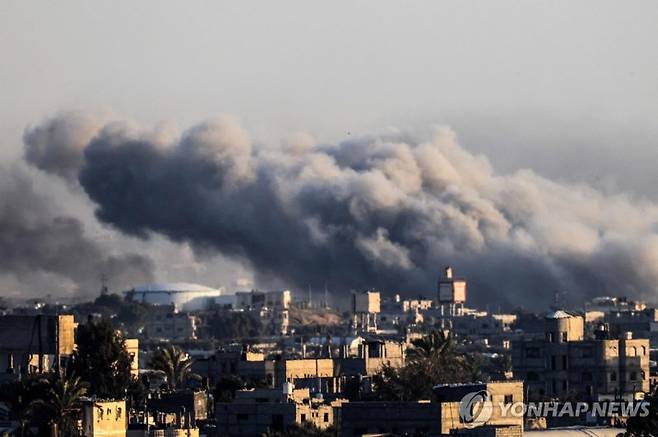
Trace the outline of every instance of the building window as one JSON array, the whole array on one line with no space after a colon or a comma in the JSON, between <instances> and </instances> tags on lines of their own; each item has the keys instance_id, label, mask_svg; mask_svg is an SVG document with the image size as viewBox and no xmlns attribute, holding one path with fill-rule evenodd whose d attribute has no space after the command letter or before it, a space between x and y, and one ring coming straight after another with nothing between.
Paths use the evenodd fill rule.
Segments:
<instances>
[{"instance_id":1,"label":"building window","mask_svg":"<svg viewBox=\"0 0 658 437\"><path fill-rule=\"evenodd\" d=\"M300 416L300 420L301 422L305 422L306 420L306 414L301 414Z\"/></svg>"},{"instance_id":2,"label":"building window","mask_svg":"<svg viewBox=\"0 0 658 437\"><path fill-rule=\"evenodd\" d=\"M568 364L567 357L565 354L563 357L562 355L562 369L565 370L568 368Z\"/></svg>"},{"instance_id":3,"label":"building window","mask_svg":"<svg viewBox=\"0 0 658 437\"><path fill-rule=\"evenodd\" d=\"M630 381L635 381L637 378L637 372L633 371L634 372L630 372Z\"/></svg>"},{"instance_id":4,"label":"building window","mask_svg":"<svg viewBox=\"0 0 658 437\"><path fill-rule=\"evenodd\" d=\"M509 404L513 403L513 395L511 394L506 394L508 395L504 395L504 404Z\"/></svg>"},{"instance_id":5,"label":"building window","mask_svg":"<svg viewBox=\"0 0 658 437\"><path fill-rule=\"evenodd\" d=\"M556 370L556 357L554 354L552 357L551 355L550 365L550 369L552 370Z\"/></svg>"},{"instance_id":6,"label":"building window","mask_svg":"<svg viewBox=\"0 0 658 437\"><path fill-rule=\"evenodd\" d=\"M643 371L640 372L641 378L643 380L647 379L646 378L645 372Z\"/></svg>"},{"instance_id":7,"label":"building window","mask_svg":"<svg viewBox=\"0 0 658 437\"><path fill-rule=\"evenodd\" d=\"M637 348L633 346L629 350L629 356L633 357L636 356L637 356Z\"/></svg>"},{"instance_id":8,"label":"building window","mask_svg":"<svg viewBox=\"0 0 658 437\"><path fill-rule=\"evenodd\" d=\"M610 377L610 381L617 381L617 376L616 372L612 371L614 372L611 372Z\"/></svg>"},{"instance_id":9,"label":"building window","mask_svg":"<svg viewBox=\"0 0 658 437\"><path fill-rule=\"evenodd\" d=\"M554 338L553 333L551 332L547 332L546 335L546 340L549 342L553 342Z\"/></svg>"},{"instance_id":10,"label":"building window","mask_svg":"<svg viewBox=\"0 0 658 437\"><path fill-rule=\"evenodd\" d=\"M567 332L562 332L562 340L563 342L567 342L568 338L567 336Z\"/></svg>"},{"instance_id":11,"label":"building window","mask_svg":"<svg viewBox=\"0 0 658 437\"><path fill-rule=\"evenodd\" d=\"M329 422L329 415L328 413L324 413L324 415L323 419L325 423L328 422Z\"/></svg>"}]
</instances>

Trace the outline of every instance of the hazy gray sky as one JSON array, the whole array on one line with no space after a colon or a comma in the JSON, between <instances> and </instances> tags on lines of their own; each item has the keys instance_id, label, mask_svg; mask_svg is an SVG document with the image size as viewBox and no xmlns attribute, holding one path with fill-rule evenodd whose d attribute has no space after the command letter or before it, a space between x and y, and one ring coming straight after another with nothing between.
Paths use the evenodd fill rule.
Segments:
<instances>
[{"instance_id":1,"label":"hazy gray sky","mask_svg":"<svg viewBox=\"0 0 658 437\"><path fill-rule=\"evenodd\" d=\"M353 131L427 120L442 124L448 118L507 114L521 125L528 110L539 110L568 120L572 117L642 125L653 122L658 111L658 59L656 52L658 4L652 1L567 1L395 2L377 1L337 2L163 2L159 1L94 3L70 1L47 4L4 0L0 5L0 77L3 100L0 116L8 128L18 129L60 108L103 107L147 123L167 119L185 126L218 111L238 114L249 126L270 130L302 129L334 136Z\"/></svg>"},{"instance_id":2,"label":"hazy gray sky","mask_svg":"<svg viewBox=\"0 0 658 437\"><path fill-rule=\"evenodd\" d=\"M43 3L5 0L0 3L0 156L10 162L21 157L23 129L60 110L87 109L105 111L149 125L162 121L173 123L183 129L215 113L234 113L258 140L273 143L295 131L307 131L323 142L395 127L423 131L436 124L453 126L465 148L486 154L503 173L526 166L552 178L586 182L606 191L626 191L655 199L658 120L658 58L655 45L658 40L658 3L654 1L472 1L251 2L73 1Z\"/></svg>"}]
</instances>

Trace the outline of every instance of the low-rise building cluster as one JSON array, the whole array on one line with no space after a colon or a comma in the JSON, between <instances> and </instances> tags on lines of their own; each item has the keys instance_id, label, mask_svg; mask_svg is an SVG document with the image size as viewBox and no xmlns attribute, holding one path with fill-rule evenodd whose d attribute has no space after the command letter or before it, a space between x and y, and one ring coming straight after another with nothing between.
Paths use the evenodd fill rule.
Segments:
<instances>
[{"instance_id":1,"label":"low-rise building cluster","mask_svg":"<svg viewBox=\"0 0 658 437\"><path fill-rule=\"evenodd\" d=\"M630 401L640 400L654 388L655 362L651 360L658 330L658 309L622 298L596 298L581 310L556 307L545 313L491 311L467 307L467 280L455 277L452 268L445 268L434 291L404 299L399 292L386 295L374 289L348 293L341 301L331 306L326 292L321 302L313 302L310 292L297 295L288 290L267 291L251 290L228 294L223 290L183 283L142 285L126 292L125 299L104 297L97 304L77 307L48 304L15 308L0 317L0 383L16 381L28 375L62 371L75 352L77 326L108 316L119 331L131 360L131 374L145 392L139 402L128 393L125 399L80 398L78 419L81 436L257 436L304 426L341 436L398 435L522 436L524 428L551 426L551 420L535 421L525 415L508 415L506 406L531 401L567 402ZM468 381L430 382L424 398L382 397L382 386L417 364L420 353L429 365L440 365L443 348L469 361L473 374ZM166 373L152 367L153 359L164 347L174 347L189 364L184 378L172 385ZM464 400L475 393L485 393L491 407L482 421L468 421L481 404L464 409ZM431 332L441 332L442 345L419 346ZM611 425L593 417L574 417L571 424ZM0 413L11 422L11 408L0 403Z\"/></svg>"}]
</instances>

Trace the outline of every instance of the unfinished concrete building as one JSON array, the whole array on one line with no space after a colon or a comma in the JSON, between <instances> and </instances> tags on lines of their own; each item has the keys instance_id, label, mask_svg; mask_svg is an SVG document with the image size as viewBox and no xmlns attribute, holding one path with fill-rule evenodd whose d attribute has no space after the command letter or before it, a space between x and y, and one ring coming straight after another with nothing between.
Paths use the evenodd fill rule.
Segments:
<instances>
[{"instance_id":1,"label":"unfinished concrete building","mask_svg":"<svg viewBox=\"0 0 658 437\"><path fill-rule=\"evenodd\" d=\"M336 423L337 411L343 401L324 402L321 398L313 397L307 388L298 388L289 383L278 389L262 389L243 390L236 392L236 397L232 402L216 404L216 421L218 433L224 435L259 436L268 431L283 432L288 429L291 425L309 423L320 429L326 429Z\"/></svg>"},{"instance_id":2,"label":"unfinished concrete building","mask_svg":"<svg viewBox=\"0 0 658 437\"><path fill-rule=\"evenodd\" d=\"M31 373L40 373L48 371L57 365L63 366L73 353L75 346L75 330L77 326L72 315L5 315L0 318L0 361L3 376Z\"/></svg>"},{"instance_id":3,"label":"unfinished concrete building","mask_svg":"<svg viewBox=\"0 0 658 437\"><path fill-rule=\"evenodd\" d=\"M526 381L529 397L534 398L563 398L577 394L585 400L637 399L649 390L649 339L633 339L631 334L626 334L619 338L610 338L608 331L600 331L594 339L584 339L584 321L581 315L557 310L547 316L545 322L545 335L544 339L518 340L512 343L513 376Z\"/></svg>"}]
</instances>

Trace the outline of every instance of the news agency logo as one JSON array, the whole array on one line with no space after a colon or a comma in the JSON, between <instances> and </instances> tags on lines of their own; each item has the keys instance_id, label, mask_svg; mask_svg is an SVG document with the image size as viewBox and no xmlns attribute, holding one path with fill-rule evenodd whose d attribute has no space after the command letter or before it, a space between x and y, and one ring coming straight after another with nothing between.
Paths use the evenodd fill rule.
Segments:
<instances>
[{"instance_id":1,"label":"news agency logo","mask_svg":"<svg viewBox=\"0 0 658 437\"><path fill-rule=\"evenodd\" d=\"M460 419L466 428L472 428L483 425L491 418L493 407L491 394L485 390L479 391L466 394L460 401L459 410Z\"/></svg>"},{"instance_id":2,"label":"news agency logo","mask_svg":"<svg viewBox=\"0 0 658 437\"><path fill-rule=\"evenodd\" d=\"M542 402L500 402L496 403L496 410L500 417L580 417L587 415L594 417L645 417L649 415L649 403L645 401L615 401L609 400L588 403L582 402L558 402L554 401ZM461 400L459 406L459 418L466 428L472 428L486 424L492 417L494 406L492 395L486 389L466 394Z\"/></svg>"}]
</instances>

